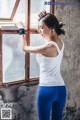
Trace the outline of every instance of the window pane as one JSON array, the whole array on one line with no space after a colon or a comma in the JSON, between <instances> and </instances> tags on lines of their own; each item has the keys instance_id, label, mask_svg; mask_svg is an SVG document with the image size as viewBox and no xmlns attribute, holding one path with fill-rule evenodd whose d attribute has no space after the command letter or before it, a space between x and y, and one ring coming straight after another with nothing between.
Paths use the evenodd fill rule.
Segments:
<instances>
[{"instance_id":1,"label":"window pane","mask_svg":"<svg viewBox=\"0 0 80 120\"><path fill-rule=\"evenodd\" d=\"M30 78L34 78L39 77L39 66L36 60L36 54L31 53L30 56ZM36 34L31 34L30 39L30 46L38 46L43 44L47 41L40 36L42 35Z\"/></svg>"},{"instance_id":2,"label":"window pane","mask_svg":"<svg viewBox=\"0 0 80 120\"><path fill-rule=\"evenodd\" d=\"M45 5L45 4L45 0L39 0L41 1L35 0L31 0L31 17L30 15L31 19L30 24L31 22L30 26L31 25L30 27L34 28L37 27L38 23L38 13L44 9L45 10L48 12L50 12L50 5ZM48 0L46 0L47 3Z\"/></svg>"},{"instance_id":3,"label":"window pane","mask_svg":"<svg viewBox=\"0 0 80 120\"><path fill-rule=\"evenodd\" d=\"M25 55L21 48L21 44L19 39L19 35L15 34L17 35L11 34L3 34L2 39L2 67L3 71L2 69L3 79L3 83L12 82L25 79Z\"/></svg>"},{"instance_id":4,"label":"window pane","mask_svg":"<svg viewBox=\"0 0 80 120\"><path fill-rule=\"evenodd\" d=\"M15 4L16 0L0 0L0 18L10 18L12 12Z\"/></svg>"},{"instance_id":5,"label":"window pane","mask_svg":"<svg viewBox=\"0 0 80 120\"><path fill-rule=\"evenodd\" d=\"M25 23L25 0L20 0L19 5L17 9L16 13L14 17L14 20L12 21L16 22L23 21L21 22Z\"/></svg>"}]
</instances>

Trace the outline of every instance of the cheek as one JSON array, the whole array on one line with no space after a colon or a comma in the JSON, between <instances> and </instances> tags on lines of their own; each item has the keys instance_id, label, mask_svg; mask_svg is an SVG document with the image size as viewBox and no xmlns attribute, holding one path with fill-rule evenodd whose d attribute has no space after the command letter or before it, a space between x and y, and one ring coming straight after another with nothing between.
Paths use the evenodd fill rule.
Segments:
<instances>
[{"instance_id":1,"label":"cheek","mask_svg":"<svg viewBox=\"0 0 80 120\"><path fill-rule=\"evenodd\" d=\"M49 32L50 31L46 28L44 31L45 34L48 34Z\"/></svg>"},{"instance_id":2,"label":"cheek","mask_svg":"<svg viewBox=\"0 0 80 120\"><path fill-rule=\"evenodd\" d=\"M42 31L39 27L38 32L41 33L42 33Z\"/></svg>"}]
</instances>

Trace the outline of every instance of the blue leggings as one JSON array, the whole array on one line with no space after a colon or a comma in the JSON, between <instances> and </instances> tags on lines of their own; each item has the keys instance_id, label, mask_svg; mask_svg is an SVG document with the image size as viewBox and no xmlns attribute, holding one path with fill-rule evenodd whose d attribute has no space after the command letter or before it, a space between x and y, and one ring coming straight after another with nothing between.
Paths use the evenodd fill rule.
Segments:
<instances>
[{"instance_id":1,"label":"blue leggings","mask_svg":"<svg viewBox=\"0 0 80 120\"><path fill-rule=\"evenodd\" d=\"M50 87L46 86L48 87L44 86L39 86L38 90L37 99L37 106L38 116L39 120L50 120L50 113L52 110L52 120L62 120L62 116L64 105L65 107L66 97L66 90L65 86L48 86Z\"/></svg>"}]
</instances>

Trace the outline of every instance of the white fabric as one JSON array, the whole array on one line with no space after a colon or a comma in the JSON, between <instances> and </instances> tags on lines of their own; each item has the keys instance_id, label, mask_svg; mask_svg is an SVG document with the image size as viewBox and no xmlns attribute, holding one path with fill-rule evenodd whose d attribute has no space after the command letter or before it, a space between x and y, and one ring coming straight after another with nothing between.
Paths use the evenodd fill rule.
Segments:
<instances>
[{"instance_id":1,"label":"white fabric","mask_svg":"<svg viewBox=\"0 0 80 120\"><path fill-rule=\"evenodd\" d=\"M63 55L64 46L64 42L62 48L61 50L60 50L56 42L52 41L48 42L49 45L50 43L54 45L55 46L56 46L58 53L59 54L55 57L47 57L41 54L37 54L36 57L38 63L40 68L40 79L39 86L61 86L65 85L65 84L61 75L60 68L61 63Z\"/></svg>"}]
</instances>

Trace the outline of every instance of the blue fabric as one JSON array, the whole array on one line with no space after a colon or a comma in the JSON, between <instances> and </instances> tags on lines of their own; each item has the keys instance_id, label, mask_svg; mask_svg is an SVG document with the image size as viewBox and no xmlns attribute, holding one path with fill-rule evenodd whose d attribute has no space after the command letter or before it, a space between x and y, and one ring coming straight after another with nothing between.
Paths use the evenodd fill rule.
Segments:
<instances>
[{"instance_id":1,"label":"blue fabric","mask_svg":"<svg viewBox=\"0 0 80 120\"><path fill-rule=\"evenodd\" d=\"M50 120L50 113L52 110L52 120L62 120L62 116L64 105L65 107L66 97L66 90L65 86L39 86L37 96L37 106L38 116L39 120Z\"/></svg>"}]
</instances>

